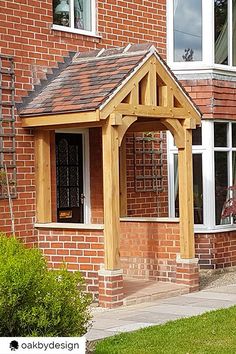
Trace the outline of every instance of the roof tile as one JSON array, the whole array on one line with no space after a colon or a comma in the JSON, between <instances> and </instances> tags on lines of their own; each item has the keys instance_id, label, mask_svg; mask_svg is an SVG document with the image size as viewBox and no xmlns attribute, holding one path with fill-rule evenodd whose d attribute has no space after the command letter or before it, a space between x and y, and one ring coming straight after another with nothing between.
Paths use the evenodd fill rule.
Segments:
<instances>
[{"instance_id":1,"label":"roof tile","mask_svg":"<svg viewBox=\"0 0 236 354\"><path fill-rule=\"evenodd\" d=\"M20 116L29 116L50 114L89 110L98 108L136 67L145 57L148 52L141 47L142 51L138 50L139 46L135 46L137 50L133 53L132 51L127 54L124 48L118 48L106 50L103 52L99 51L95 51L88 53L81 53L77 55L75 60L58 74L43 90L39 95L33 98L33 100L20 110ZM100 52L102 54L97 56Z\"/></svg>"}]
</instances>

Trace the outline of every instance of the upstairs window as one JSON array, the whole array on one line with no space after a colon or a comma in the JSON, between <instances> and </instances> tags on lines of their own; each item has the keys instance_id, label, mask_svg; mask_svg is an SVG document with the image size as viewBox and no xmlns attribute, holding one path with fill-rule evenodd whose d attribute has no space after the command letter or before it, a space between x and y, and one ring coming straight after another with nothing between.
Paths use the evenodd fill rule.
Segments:
<instances>
[{"instance_id":1,"label":"upstairs window","mask_svg":"<svg viewBox=\"0 0 236 354\"><path fill-rule=\"evenodd\" d=\"M87 34L95 34L96 29L95 26L95 0L53 0L53 29L57 29L70 32L77 32Z\"/></svg>"},{"instance_id":2,"label":"upstairs window","mask_svg":"<svg viewBox=\"0 0 236 354\"><path fill-rule=\"evenodd\" d=\"M236 0L167 0L167 50L168 62L172 69L197 69L214 67L223 69L230 68L234 69L236 65Z\"/></svg>"},{"instance_id":3,"label":"upstairs window","mask_svg":"<svg viewBox=\"0 0 236 354\"><path fill-rule=\"evenodd\" d=\"M202 0L174 0L174 61L198 61L202 60Z\"/></svg>"}]
</instances>

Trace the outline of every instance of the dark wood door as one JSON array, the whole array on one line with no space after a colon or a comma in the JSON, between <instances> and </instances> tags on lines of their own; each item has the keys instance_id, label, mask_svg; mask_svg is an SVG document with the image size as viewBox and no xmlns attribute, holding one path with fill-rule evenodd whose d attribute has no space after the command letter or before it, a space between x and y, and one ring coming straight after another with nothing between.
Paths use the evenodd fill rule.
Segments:
<instances>
[{"instance_id":1,"label":"dark wood door","mask_svg":"<svg viewBox=\"0 0 236 354\"><path fill-rule=\"evenodd\" d=\"M56 163L57 197L57 222L75 222L84 223L84 211L83 204L84 200L83 187L83 162L82 139L82 134L62 134L58 133L56 136Z\"/></svg>"}]
</instances>

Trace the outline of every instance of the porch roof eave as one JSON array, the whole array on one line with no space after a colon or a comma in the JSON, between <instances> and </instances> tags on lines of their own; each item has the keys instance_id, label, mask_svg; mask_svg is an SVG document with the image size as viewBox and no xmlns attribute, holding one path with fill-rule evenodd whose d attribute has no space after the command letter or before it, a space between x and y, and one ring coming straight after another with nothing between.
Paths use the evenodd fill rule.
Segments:
<instances>
[{"instance_id":1,"label":"porch roof eave","mask_svg":"<svg viewBox=\"0 0 236 354\"><path fill-rule=\"evenodd\" d=\"M21 121L24 128L44 128L42 127L48 128L52 127L54 128L58 128L61 126L73 126L80 125L87 126L85 125L91 126L91 124L95 126L99 125L100 117L100 113L98 109L97 110L77 112L63 112L55 114L52 114L23 116Z\"/></svg>"}]
</instances>

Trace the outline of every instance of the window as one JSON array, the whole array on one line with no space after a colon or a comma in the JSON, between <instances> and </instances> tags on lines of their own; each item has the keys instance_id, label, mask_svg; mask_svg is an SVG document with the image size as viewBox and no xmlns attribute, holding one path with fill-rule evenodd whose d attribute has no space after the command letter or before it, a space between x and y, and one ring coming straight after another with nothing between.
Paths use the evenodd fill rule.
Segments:
<instances>
[{"instance_id":1,"label":"window","mask_svg":"<svg viewBox=\"0 0 236 354\"><path fill-rule=\"evenodd\" d=\"M174 61L198 61L202 60L202 0L174 0Z\"/></svg>"},{"instance_id":2,"label":"window","mask_svg":"<svg viewBox=\"0 0 236 354\"><path fill-rule=\"evenodd\" d=\"M194 208L194 224L203 224L203 185L202 162L202 152L199 151L199 149L202 144L202 135L201 128L197 128L196 130L193 130L192 145L193 143L193 186ZM179 217L179 192L178 187L179 189L178 176L178 157L177 150L173 145L169 153L173 156L169 159L173 167L173 171L169 171L173 178L173 185L171 189L174 193L174 195L171 199L173 204L171 210L172 208L171 216ZM172 142L173 144L173 140L171 138Z\"/></svg>"},{"instance_id":3,"label":"window","mask_svg":"<svg viewBox=\"0 0 236 354\"><path fill-rule=\"evenodd\" d=\"M230 193L227 189L228 186L236 185L236 147L235 149L236 141L236 123L214 122L214 154L215 176L215 221L216 225L231 224L231 218L222 219L221 216L224 204Z\"/></svg>"},{"instance_id":4,"label":"window","mask_svg":"<svg viewBox=\"0 0 236 354\"><path fill-rule=\"evenodd\" d=\"M59 29L65 31L69 31L82 33L87 34L95 34L96 30L95 23L95 0L53 0L53 29Z\"/></svg>"},{"instance_id":5,"label":"window","mask_svg":"<svg viewBox=\"0 0 236 354\"><path fill-rule=\"evenodd\" d=\"M236 0L167 0L167 46L168 62L173 69L191 69L215 67L225 69L236 65Z\"/></svg>"},{"instance_id":6,"label":"window","mask_svg":"<svg viewBox=\"0 0 236 354\"><path fill-rule=\"evenodd\" d=\"M54 193L56 210L54 210L54 220L61 223L91 223L90 189L89 154L89 134L88 130L64 129L63 131L57 130L55 136L55 186L54 184L55 194Z\"/></svg>"},{"instance_id":7,"label":"window","mask_svg":"<svg viewBox=\"0 0 236 354\"><path fill-rule=\"evenodd\" d=\"M225 202L232 196L233 191L228 189L229 186L236 186L236 122L218 121L211 121L203 120L201 129L193 130L193 188L194 210L194 221L196 230L209 230L230 228L235 228L235 220L232 218L222 218L222 214ZM171 217L175 217L179 216L178 188L178 153L177 149L174 145L173 137L168 132L168 167L169 189L170 193L169 197L169 213Z\"/></svg>"}]
</instances>

